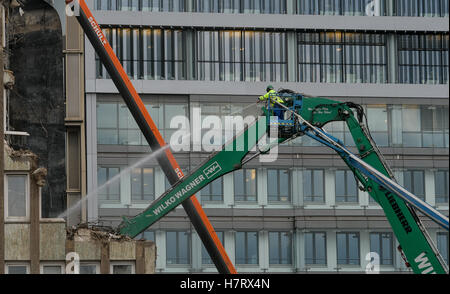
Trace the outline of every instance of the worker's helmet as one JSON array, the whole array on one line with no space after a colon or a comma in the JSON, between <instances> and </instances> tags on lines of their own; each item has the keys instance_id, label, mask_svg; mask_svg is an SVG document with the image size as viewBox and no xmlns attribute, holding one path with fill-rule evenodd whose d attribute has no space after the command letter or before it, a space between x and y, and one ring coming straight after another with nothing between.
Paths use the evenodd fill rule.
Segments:
<instances>
[{"instance_id":1,"label":"worker's helmet","mask_svg":"<svg viewBox=\"0 0 450 294\"><path fill-rule=\"evenodd\" d=\"M266 91L268 92L275 89L274 88L272 85L268 85Z\"/></svg>"}]
</instances>

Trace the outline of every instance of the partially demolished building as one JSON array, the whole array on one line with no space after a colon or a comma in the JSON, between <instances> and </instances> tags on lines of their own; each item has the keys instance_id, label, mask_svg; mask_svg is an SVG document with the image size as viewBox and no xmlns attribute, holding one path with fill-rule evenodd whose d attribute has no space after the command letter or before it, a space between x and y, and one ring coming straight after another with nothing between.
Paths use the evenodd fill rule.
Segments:
<instances>
[{"instance_id":1,"label":"partially demolished building","mask_svg":"<svg viewBox=\"0 0 450 294\"><path fill-rule=\"evenodd\" d=\"M83 192L83 163L82 152L84 128L84 99L82 61L83 35L77 24L59 17L55 9L44 1L0 1L0 38L2 42L0 54L0 92L2 96L0 100L0 136L4 142L0 152L0 185L0 274L58 274L69 273L92 274L127 273L150 274L155 272L156 247L152 241L135 240L116 235L112 229L79 225L84 219L81 213L71 215L72 219L67 220L58 216L66 210L68 203L79 201ZM70 68L70 74L64 74L64 61ZM64 76L72 81L65 86ZM70 31L71 38L66 39L66 30Z\"/></svg>"}]
</instances>

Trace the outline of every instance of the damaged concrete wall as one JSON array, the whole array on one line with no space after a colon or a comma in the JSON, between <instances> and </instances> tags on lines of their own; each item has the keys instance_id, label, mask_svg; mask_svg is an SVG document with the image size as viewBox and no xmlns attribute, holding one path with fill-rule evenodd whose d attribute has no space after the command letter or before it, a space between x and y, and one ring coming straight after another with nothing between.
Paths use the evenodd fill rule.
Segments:
<instances>
[{"instance_id":1,"label":"damaged concrete wall","mask_svg":"<svg viewBox=\"0 0 450 294\"><path fill-rule=\"evenodd\" d=\"M21 16L17 10L13 11L8 25L10 61L10 67L16 77L16 85L11 92L9 109L10 125L11 130L28 132L30 136L26 141L11 146L15 149L29 149L39 157L39 166L45 167L48 171L47 185L42 188L42 217L55 217L65 210L66 204L65 190L66 186L65 163L65 129L64 125L65 109L63 62L63 41L60 21L55 10L42 0L29 0L23 9L25 13Z\"/></svg>"}]
</instances>

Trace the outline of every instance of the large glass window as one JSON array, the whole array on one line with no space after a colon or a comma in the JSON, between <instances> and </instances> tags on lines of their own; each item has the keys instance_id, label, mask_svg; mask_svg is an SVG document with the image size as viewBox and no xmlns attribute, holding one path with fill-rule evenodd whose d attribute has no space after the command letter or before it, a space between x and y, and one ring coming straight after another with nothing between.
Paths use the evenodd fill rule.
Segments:
<instances>
[{"instance_id":1,"label":"large glass window","mask_svg":"<svg viewBox=\"0 0 450 294\"><path fill-rule=\"evenodd\" d=\"M449 0L398 0L394 1L395 5L395 11L397 16L410 16L433 17L449 17Z\"/></svg>"},{"instance_id":2,"label":"large glass window","mask_svg":"<svg viewBox=\"0 0 450 294\"><path fill-rule=\"evenodd\" d=\"M122 102L113 102L99 101L97 104L97 143L101 145L146 145L148 144L126 105ZM171 135L178 129L170 129L170 123L173 117L178 116L188 116L188 108L187 103L178 102L168 103L163 103L156 100L150 101L144 101L146 108L166 141L169 142Z\"/></svg>"},{"instance_id":3,"label":"large glass window","mask_svg":"<svg viewBox=\"0 0 450 294\"><path fill-rule=\"evenodd\" d=\"M387 63L386 42L385 35L381 34L356 33L344 32L325 32L313 33L303 32L298 34L298 63L299 61L298 73L300 82L325 83L387 83Z\"/></svg>"},{"instance_id":4,"label":"large glass window","mask_svg":"<svg viewBox=\"0 0 450 294\"><path fill-rule=\"evenodd\" d=\"M360 240L359 233L348 232L350 233L336 233L337 243L337 265L360 265L360 251L359 238Z\"/></svg>"},{"instance_id":5,"label":"large glass window","mask_svg":"<svg viewBox=\"0 0 450 294\"><path fill-rule=\"evenodd\" d=\"M296 10L297 14L314 15L339 15L362 16L366 15L373 16L373 15L380 16L386 15L386 1L384 0L311 0L296 0Z\"/></svg>"},{"instance_id":6,"label":"large glass window","mask_svg":"<svg viewBox=\"0 0 450 294\"><path fill-rule=\"evenodd\" d=\"M449 234L447 233L438 233L437 236L437 247L440 253L448 265L449 260L448 256L449 250Z\"/></svg>"},{"instance_id":7,"label":"large glass window","mask_svg":"<svg viewBox=\"0 0 450 294\"><path fill-rule=\"evenodd\" d=\"M186 11L185 0L96 0L96 4L95 8L98 10L110 10L133 11L141 11L164 12L182 12Z\"/></svg>"},{"instance_id":8,"label":"large glass window","mask_svg":"<svg viewBox=\"0 0 450 294\"><path fill-rule=\"evenodd\" d=\"M380 233L370 233L370 248L371 252L377 252L380 258L380 265L393 265L393 237L392 233Z\"/></svg>"},{"instance_id":9,"label":"large glass window","mask_svg":"<svg viewBox=\"0 0 450 294\"><path fill-rule=\"evenodd\" d=\"M325 202L324 191L324 170L303 170L303 184L304 202L312 202L323 203Z\"/></svg>"},{"instance_id":10,"label":"large glass window","mask_svg":"<svg viewBox=\"0 0 450 294\"><path fill-rule=\"evenodd\" d=\"M289 202L290 200L291 175L289 170L283 169L268 169L267 181L268 199L269 202Z\"/></svg>"},{"instance_id":11,"label":"large glass window","mask_svg":"<svg viewBox=\"0 0 450 294\"><path fill-rule=\"evenodd\" d=\"M28 217L29 211L28 207L29 205L29 200L28 177L27 175L6 175L6 185L7 193L5 199L6 214L6 218L11 218L13 219L20 218L20 219Z\"/></svg>"},{"instance_id":12,"label":"large glass window","mask_svg":"<svg viewBox=\"0 0 450 294\"><path fill-rule=\"evenodd\" d=\"M168 80L181 80L186 79L186 64L185 60L186 50L185 37L186 31L166 29L140 28L103 28L104 33L114 51L131 79ZM110 78L105 68L101 63L98 56L96 56L97 79Z\"/></svg>"},{"instance_id":13,"label":"large glass window","mask_svg":"<svg viewBox=\"0 0 450 294\"><path fill-rule=\"evenodd\" d=\"M257 200L257 186L256 169L242 169L234 172L234 191L235 201L239 201L256 202Z\"/></svg>"},{"instance_id":14,"label":"large glass window","mask_svg":"<svg viewBox=\"0 0 450 294\"><path fill-rule=\"evenodd\" d=\"M327 265L326 244L326 232L310 232L305 234L305 264L310 265Z\"/></svg>"},{"instance_id":15,"label":"large glass window","mask_svg":"<svg viewBox=\"0 0 450 294\"><path fill-rule=\"evenodd\" d=\"M197 37L196 60L198 80L243 81L286 81L287 77L286 34L279 32L245 31L197 31Z\"/></svg>"},{"instance_id":16,"label":"large glass window","mask_svg":"<svg viewBox=\"0 0 450 294\"><path fill-rule=\"evenodd\" d=\"M97 183L99 189L97 193L100 201L109 202L116 202L120 201L120 178L119 180L120 168L118 167L105 167L99 166L97 170Z\"/></svg>"},{"instance_id":17,"label":"large glass window","mask_svg":"<svg viewBox=\"0 0 450 294\"><path fill-rule=\"evenodd\" d=\"M447 170L440 170L435 172L435 202L438 204L444 204L444 203L448 204L449 202L449 171Z\"/></svg>"},{"instance_id":18,"label":"large glass window","mask_svg":"<svg viewBox=\"0 0 450 294\"><path fill-rule=\"evenodd\" d=\"M142 9L143 11L164 12L183 12L187 11L186 2L188 1L182 0L142 0Z\"/></svg>"},{"instance_id":19,"label":"large glass window","mask_svg":"<svg viewBox=\"0 0 450 294\"><path fill-rule=\"evenodd\" d=\"M111 262L110 269L111 273L114 274L118 274L122 275L127 274L134 274L135 272L135 263L133 262Z\"/></svg>"},{"instance_id":20,"label":"large glass window","mask_svg":"<svg viewBox=\"0 0 450 294\"><path fill-rule=\"evenodd\" d=\"M402 127L403 147L430 147L441 148L449 146L449 114L447 106L433 106L403 105L402 112Z\"/></svg>"},{"instance_id":21,"label":"large glass window","mask_svg":"<svg viewBox=\"0 0 450 294\"><path fill-rule=\"evenodd\" d=\"M234 13L257 14L286 14L286 0L193 0L193 5L194 3L193 12L216 13Z\"/></svg>"},{"instance_id":22,"label":"large glass window","mask_svg":"<svg viewBox=\"0 0 450 294\"><path fill-rule=\"evenodd\" d=\"M204 187L201 191L201 197L202 201L223 201L223 178L221 177Z\"/></svg>"},{"instance_id":23,"label":"large glass window","mask_svg":"<svg viewBox=\"0 0 450 294\"><path fill-rule=\"evenodd\" d=\"M388 110L386 105L368 105L366 111L368 123L369 130L371 135L377 146L381 147L385 147L389 146L389 131Z\"/></svg>"},{"instance_id":24,"label":"large glass window","mask_svg":"<svg viewBox=\"0 0 450 294\"><path fill-rule=\"evenodd\" d=\"M412 35L398 35L398 75L399 83L420 84L447 84L449 81L449 35L437 34Z\"/></svg>"},{"instance_id":25,"label":"large glass window","mask_svg":"<svg viewBox=\"0 0 450 294\"><path fill-rule=\"evenodd\" d=\"M272 264L292 264L292 234L289 232L269 232L269 262L272 266Z\"/></svg>"},{"instance_id":26,"label":"large glass window","mask_svg":"<svg viewBox=\"0 0 450 294\"><path fill-rule=\"evenodd\" d=\"M142 201L147 202L155 198L155 176L153 168L134 168L131 172L131 195L132 201Z\"/></svg>"},{"instance_id":27,"label":"large glass window","mask_svg":"<svg viewBox=\"0 0 450 294\"><path fill-rule=\"evenodd\" d=\"M155 232L153 231L149 231L147 230L140 234L136 237L135 236L135 240L143 240L155 242Z\"/></svg>"},{"instance_id":28,"label":"large glass window","mask_svg":"<svg viewBox=\"0 0 450 294\"><path fill-rule=\"evenodd\" d=\"M30 270L30 265L27 263L16 263L18 264L12 263L7 263L6 265L6 269L5 273L8 274L17 274L21 275L25 274L29 274Z\"/></svg>"},{"instance_id":29,"label":"large glass window","mask_svg":"<svg viewBox=\"0 0 450 294\"><path fill-rule=\"evenodd\" d=\"M166 260L167 264L190 264L191 260L191 256L190 253L191 249L190 233L183 231L166 231Z\"/></svg>"},{"instance_id":30,"label":"large glass window","mask_svg":"<svg viewBox=\"0 0 450 294\"><path fill-rule=\"evenodd\" d=\"M335 195L337 203L358 203L358 185L356 181L355 177L352 171L346 170L336 170L335 185L335 189L336 193Z\"/></svg>"},{"instance_id":31,"label":"large glass window","mask_svg":"<svg viewBox=\"0 0 450 294\"><path fill-rule=\"evenodd\" d=\"M258 248L258 232L236 232L235 237L236 247L235 245L236 251L236 264L251 264L255 265L259 263Z\"/></svg>"},{"instance_id":32,"label":"large glass window","mask_svg":"<svg viewBox=\"0 0 450 294\"><path fill-rule=\"evenodd\" d=\"M419 170L416 170L412 171L404 171L403 175L404 179L404 187L410 192L418 197L423 200L425 200L425 182L424 171Z\"/></svg>"}]
</instances>

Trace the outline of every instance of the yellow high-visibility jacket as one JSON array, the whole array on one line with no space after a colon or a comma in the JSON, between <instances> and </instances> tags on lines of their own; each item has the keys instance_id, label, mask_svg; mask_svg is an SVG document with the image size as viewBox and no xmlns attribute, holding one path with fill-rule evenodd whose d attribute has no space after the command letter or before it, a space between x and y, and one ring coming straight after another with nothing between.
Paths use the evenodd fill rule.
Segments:
<instances>
[{"instance_id":1,"label":"yellow high-visibility jacket","mask_svg":"<svg viewBox=\"0 0 450 294\"><path fill-rule=\"evenodd\" d=\"M277 101L277 102L282 104L284 103L283 99L281 99L278 95L277 97L277 92L275 90L271 90L264 95L259 97L260 101L265 101L269 99L269 97L273 100ZM274 103L271 100L271 102L272 107Z\"/></svg>"}]
</instances>

